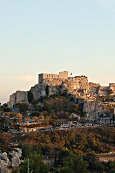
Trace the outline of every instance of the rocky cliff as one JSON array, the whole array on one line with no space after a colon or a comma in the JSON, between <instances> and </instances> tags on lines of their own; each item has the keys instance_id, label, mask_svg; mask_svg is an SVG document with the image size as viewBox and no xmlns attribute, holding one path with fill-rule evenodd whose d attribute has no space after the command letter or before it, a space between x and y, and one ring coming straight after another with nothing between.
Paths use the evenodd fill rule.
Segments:
<instances>
[{"instance_id":1,"label":"rocky cliff","mask_svg":"<svg viewBox=\"0 0 115 173\"><path fill-rule=\"evenodd\" d=\"M115 95L115 84L113 83L108 86L109 87L103 87L98 84L89 82L88 84L88 78L85 76L76 76L74 77L70 77L66 79L60 78L47 78L43 79L41 83L36 85L29 90L32 92L35 101L39 99L40 97L44 97L47 96L46 90L46 86L48 86L49 92L48 90L49 95L56 94L57 94L65 90L69 93L73 94L74 96L83 98L86 100L90 99L91 97L94 101L97 97L102 96L107 96L110 94ZM17 92L11 95L8 104L12 107L14 104L19 103L28 103L28 91L17 91Z\"/></svg>"},{"instance_id":2,"label":"rocky cliff","mask_svg":"<svg viewBox=\"0 0 115 173\"><path fill-rule=\"evenodd\" d=\"M8 167L12 167L15 168L19 166L22 162L21 158L22 156L22 149L18 148L15 148L12 152L8 153L4 152L3 154L0 150L0 172L3 173L8 173Z\"/></svg>"},{"instance_id":3,"label":"rocky cliff","mask_svg":"<svg viewBox=\"0 0 115 173\"><path fill-rule=\"evenodd\" d=\"M11 95L8 103L10 107L11 106L12 107L14 105L18 103L24 103L22 102L27 103L28 103L27 94L27 92L25 91L16 91L16 93L14 93Z\"/></svg>"}]
</instances>

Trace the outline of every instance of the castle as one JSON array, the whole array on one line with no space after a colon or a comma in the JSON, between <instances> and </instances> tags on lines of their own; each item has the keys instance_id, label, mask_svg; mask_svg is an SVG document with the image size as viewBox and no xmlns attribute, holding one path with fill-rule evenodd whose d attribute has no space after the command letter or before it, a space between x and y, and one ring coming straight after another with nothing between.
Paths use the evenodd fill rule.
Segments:
<instances>
[{"instance_id":1,"label":"castle","mask_svg":"<svg viewBox=\"0 0 115 173\"><path fill-rule=\"evenodd\" d=\"M47 95L46 92L46 87L48 84L49 88L49 95L56 94L58 94L60 90L60 92L63 92L65 90L70 94L74 95L77 98L81 98L87 100L93 100L95 101L97 97L102 96L108 96L109 93L112 97L112 94L114 97L115 93L115 83L110 83L108 87L104 87L99 84L88 82L88 77L81 75L83 76L77 76L73 77L68 75L68 71L62 71L64 72L59 72L59 74L50 74L44 73L38 74L38 84L34 85L36 86L31 87L30 91L31 91L34 97L34 100L38 100L40 97L44 97ZM17 92L11 95L8 104L12 106L20 102L28 102L28 97L27 99L28 91L17 91Z\"/></svg>"},{"instance_id":2,"label":"castle","mask_svg":"<svg viewBox=\"0 0 115 173\"><path fill-rule=\"evenodd\" d=\"M42 84L52 86L59 86L63 84L66 88L68 88L69 93L70 92L74 90L82 89L87 90L89 89L88 80L89 79L85 76L81 76L69 77L68 75L68 71L62 71L64 72L59 72L59 74L50 74L42 73L38 75L38 84L40 85Z\"/></svg>"},{"instance_id":3,"label":"castle","mask_svg":"<svg viewBox=\"0 0 115 173\"><path fill-rule=\"evenodd\" d=\"M59 72L59 74L50 74L42 73L38 75L38 84L40 84L45 80L50 79L48 80L59 79L64 79L62 80L68 79L68 71L63 71L65 72Z\"/></svg>"}]
</instances>

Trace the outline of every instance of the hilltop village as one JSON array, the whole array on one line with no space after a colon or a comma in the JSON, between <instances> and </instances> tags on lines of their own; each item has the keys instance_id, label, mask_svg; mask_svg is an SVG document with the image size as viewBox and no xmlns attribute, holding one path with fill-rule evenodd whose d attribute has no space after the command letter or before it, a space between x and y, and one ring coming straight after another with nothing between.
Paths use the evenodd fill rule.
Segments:
<instances>
[{"instance_id":1,"label":"hilltop village","mask_svg":"<svg viewBox=\"0 0 115 173\"><path fill-rule=\"evenodd\" d=\"M65 72L59 72L59 74L48 74L42 73L38 75L38 84L31 88L29 92L22 91L18 91L10 96L10 98L8 104L12 109L14 105L15 105L19 103L29 103L28 100L28 93L32 92L31 93L33 97L33 100L37 102L38 107L45 106L39 100L44 97L48 96L49 97L55 95L66 93L67 95L71 95L73 98L78 109L82 109L83 110L81 111L86 113L86 117L88 120L102 123L107 124L114 123L115 105L115 83L110 83L109 86L102 86L99 84L88 82L88 77L84 76L82 76L68 77L68 71L63 71Z\"/></svg>"},{"instance_id":2,"label":"hilltop village","mask_svg":"<svg viewBox=\"0 0 115 173\"><path fill-rule=\"evenodd\" d=\"M77 173L81 172L83 173L92 172L96 173L100 172L111 173L115 171L115 122L115 83L110 83L109 86L104 87L99 84L88 82L88 77L84 76L77 76L73 77L68 75L68 71L65 71L58 74L48 74L42 73L38 75L38 83L28 91L17 91L11 95L8 102L0 106L0 173L20 173L31 172L36 169L35 173L47 173L49 172L54 173L73 172ZM70 166L70 158L72 163Z\"/></svg>"}]
</instances>

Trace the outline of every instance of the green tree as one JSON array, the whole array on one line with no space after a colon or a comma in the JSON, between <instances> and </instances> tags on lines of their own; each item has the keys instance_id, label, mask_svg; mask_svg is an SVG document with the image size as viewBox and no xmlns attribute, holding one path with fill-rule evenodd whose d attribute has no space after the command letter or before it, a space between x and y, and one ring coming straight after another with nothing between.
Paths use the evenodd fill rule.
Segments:
<instances>
[{"instance_id":1,"label":"green tree","mask_svg":"<svg viewBox=\"0 0 115 173\"><path fill-rule=\"evenodd\" d=\"M88 165L86 161L84 160L82 156L76 157L76 155L71 152L67 150L63 150L65 151L61 151L59 155L59 162L58 164L62 166L60 173L61 172L69 172L71 170L72 173L87 173L88 171Z\"/></svg>"},{"instance_id":2,"label":"green tree","mask_svg":"<svg viewBox=\"0 0 115 173\"><path fill-rule=\"evenodd\" d=\"M38 154L35 152L34 152L29 155L29 159L26 159L24 162L22 167L21 168L20 173L28 173L26 172L32 173L30 172L35 173L48 173L50 167L49 166L49 165L44 163L43 160L43 159L40 154Z\"/></svg>"},{"instance_id":3,"label":"green tree","mask_svg":"<svg viewBox=\"0 0 115 173\"><path fill-rule=\"evenodd\" d=\"M46 95L49 96L49 86L47 84L46 89Z\"/></svg>"},{"instance_id":4,"label":"green tree","mask_svg":"<svg viewBox=\"0 0 115 173\"><path fill-rule=\"evenodd\" d=\"M11 112L11 107L10 109L7 103L6 103L2 105L1 108L3 111L4 112Z\"/></svg>"},{"instance_id":5,"label":"green tree","mask_svg":"<svg viewBox=\"0 0 115 173\"><path fill-rule=\"evenodd\" d=\"M110 162L107 163L107 172L110 173L115 173L115 162L110 161Z\"/></svg>"},{"instance_id":6,"label":"green tree","mask_svg":"<svg viewBox=\"0 0 115 173\"><path fill-rule=\"evenodd\" d=\"M74 167L75 173L87 173L88 172L87 167L88 169L88 165L86 161L85 162L82 156L80 156L76 159L75 159L74 163Z\"/></svg>"},{"instance_id":7,"label":"green tree","mask_svg":"<svg viewBox=\"0 0 115 173\"><path fill-rule=\"evenodd\" d=\"M27 112L25 111L29 110L29 105L26 103L18 103L14 106L20 110L18 111L22 113L23 112Z\"/></svg>"},{"instance_id":8,"label":"green tree","mask_svg":"<svg viewBox=\"0 0 115 173\"><path fill-rule=\"evenodd\" d=\"M95 171L99 172L103 172L104 170L104 165L98 161L97 157L93 154L88 154L84 156L84 160L87 161L89 170L91 170L91 172Z\"/></svg>"},{"instance_id":9,"label":"green tree","mask_svg":"<svg viewBox=\"0 0 115 173\"><path fill-rule=\"evenodd\" d=\"M27 102L32 103L34 99L33 94L31 91L28 91L28 96L27 94L28 100L29 101Z\"/></svg>"}]
</instances>

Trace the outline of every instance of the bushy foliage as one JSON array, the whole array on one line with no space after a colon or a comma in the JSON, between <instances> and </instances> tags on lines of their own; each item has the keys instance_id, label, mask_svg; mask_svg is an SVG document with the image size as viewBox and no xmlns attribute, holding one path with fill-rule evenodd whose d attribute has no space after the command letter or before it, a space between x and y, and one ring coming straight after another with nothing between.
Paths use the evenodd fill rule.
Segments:
<instances>
[{"instance_id":1,"label":"bushy foliage","mask_svg":"<svg viewBox=\"0 0 115 173\"><path fill-rule=\"evenodd\" d=\"M20 110L18 111L22 113L23 112L27 112L25 111L29 110L29 105L26 103L18 103L14 106Z\"/></svg>"},{"instance_id":2,"label":"bushy foliage","mask_svg":"<svg viewBox=\"0 0 115 173\"><path fill-rule=\"evenodd\" d=\"M11 108L9 108L8 104L4 103L6 104L4 104L1 106L1 110L4 112L11 112Z\"/></svg>"},{"instance_id":3,"label":"bushy foliage","mask_svg":"<svg viewBox=\"0 0 115 173\"><path fill-rule=\"evenodd\" d=\"M27 94L28 100L28 102L31 103L34 101L33 93L30 91L28 91L28 96Z\"/></svg>"},{"instance_id":4,"label":"bushy foliage","mask_svg":"<svg viewBox=\"0 0 115 173\"><path fill-rule=\"evenodd\" d=\"M28 145L35 145L39 147L42 150L43 154L54 155L56 150L57 151L62 150L66 148L74 153L78 155L82 154L91 153L104 153L109 152L111 148L115 143L114 138L115 140L115 134L114 132L115 128L109 127L100 127L96 128L82 128L84 129L79 128L71 130L63 131L58 131L60 130L54 131L38 132L27 134L23 139L22 137L23 144Z\"/></svg>"},{"instance_id":5,"label":"bushy foliage","mask_svg":"<svg viewBox=\"0 0 115 173\"><path fill-rule=\"evenodd\" d=\"M34 147L33 152L29 150L28 157L25 159L20 171L20 173L25 173L29 171L29 172L38 173L103 173L114 173L115 171L115 162L110 162L106 163L100 162L94 154L90 154L78 156L77 157L74 153L67 150L60 150L58 154L56 155L54 164L53 165L49 165L49 164L44 162L43 159L43 157L36 151L35 153L35 149Z\"/></svg>"},{"instance_id":6,"label":"bushy foliage","mask_svg":"<svg viewBox=\"0 0 115 173\"><path fill-rule=\"evenodd\" d=\"M29 154L28 159L25 159L22 167L21 168L20 173L27 173L29 171L35 173L48 173L49 169L49 165L44 163L43 160L42 156L39 154L35 152Z\"/></svg>"}]
</instances>

